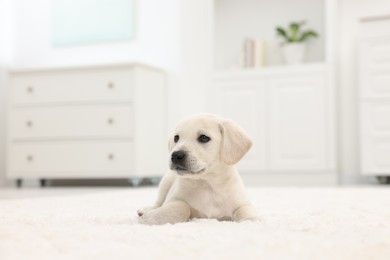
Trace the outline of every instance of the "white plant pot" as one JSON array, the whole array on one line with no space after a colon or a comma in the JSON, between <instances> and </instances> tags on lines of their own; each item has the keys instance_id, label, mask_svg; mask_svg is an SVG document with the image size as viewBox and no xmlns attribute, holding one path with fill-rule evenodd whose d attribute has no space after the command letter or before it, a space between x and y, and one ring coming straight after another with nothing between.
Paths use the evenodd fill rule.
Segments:
<instances>
[{"instance_id":1,"label":"white plant pot","mask_svg":"<svg viewBox=\"0 0 390 260\"><path fill-rule=\"evenodd\" d=\"M297 42L299 43L288 43L283 46L282 45L282 50L285 63L290 65L295 64L299 64L303 62L305 57L306 49L306 44L301 42Z\"/></svg>"}]
</instances>

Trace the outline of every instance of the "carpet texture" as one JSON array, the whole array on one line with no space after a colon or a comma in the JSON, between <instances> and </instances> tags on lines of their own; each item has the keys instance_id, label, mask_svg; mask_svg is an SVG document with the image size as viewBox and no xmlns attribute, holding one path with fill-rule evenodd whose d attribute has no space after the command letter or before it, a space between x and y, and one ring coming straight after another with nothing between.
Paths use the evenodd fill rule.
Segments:
<instances>
[{"instance_id":1,"label":"carpet texture","mask_svg":"<svg viewBox=\"0 0 390 260\"><path fill-rule=\"evenodd\" d=\"M190 222L173 225L147 226L137 224L136 209L152 203L156 195L157 189L134 189L73 196L23 199L8 199L0 201L0 259L137 259L311 259L390 259L390 188L265 188L247 189L263 220L259 223L244 222L238 223L197 219Z\"/></svg>"}]
</instances>

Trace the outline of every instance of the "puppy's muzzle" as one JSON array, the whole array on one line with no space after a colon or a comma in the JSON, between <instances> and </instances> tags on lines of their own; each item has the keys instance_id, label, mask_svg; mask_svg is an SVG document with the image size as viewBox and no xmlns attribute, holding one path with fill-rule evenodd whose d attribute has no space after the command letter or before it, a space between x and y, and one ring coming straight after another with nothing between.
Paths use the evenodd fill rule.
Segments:
<instances>
[{"instance_id":1,"label":"puppy's muzzle","mask_svg":"<svg viewBox=\"0 0 390 260\"><path fill-rule=\"evenodd\" d=\"M186 157L187 157L185 152L181 151L174 151L171 156L172 166L174 169L178 169L185 170L186 168Z\"/></svg>"}]
</instances>

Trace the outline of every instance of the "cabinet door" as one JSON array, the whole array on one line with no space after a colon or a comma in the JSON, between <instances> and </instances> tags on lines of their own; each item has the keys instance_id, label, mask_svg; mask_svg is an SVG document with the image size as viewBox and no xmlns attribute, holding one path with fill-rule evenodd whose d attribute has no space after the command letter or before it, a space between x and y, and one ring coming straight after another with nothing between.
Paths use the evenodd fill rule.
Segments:
<instances>
[{"instance_id":1,"label":"cabinet door","mask_svg":"<svg viewBox=\"0 0 390 260\"><path fill-rule=\"evenodd\" d=\"M248 171L261 170L265 170L265 150L266 146L265 139L265 85L263 81L241 81L238 83L220 83L216 84L216 102L217 113L224 117L229 118L233 120L246 130L248 134L252 137L253 145L251 149L238 165L239 169Z\"/></svg>"},{"instance_id":2,"label":"cabinet door","mask_svg":"<svg viewBox=\"0 0 390 260\"><path fill-rule=\"evenodd\" d=\"M270 100L269 115L269 128L270 170L323 170L326 166L326 150L327 134L326 132L329 127L327 124L329 115L326 112L326 103L325 78L323 74L307 76L285 76L281 79L272 78L269 82L269 96Z\"/></svg>"},{"instance_id":3,"label":"cabinet door","mask_svg":"<svg viewBox=\"0 0 390 260\"><path fill-rule=\"evenodd\" d=\"M361 168L362 174L369 175L383 174L387 176L390 172L390 36L384 36L380 37L374 37L361 40L359 46L359 66L360 104L360 122Z\"/></svg>"},{"instance_id":4,"label":"cabinet door","mask_svg":"<svg viewBox=\"0 0 390 260\"><path fill-rule=\"evenodd\" d=\"M359 81L361 98L368 99L385 99L383 98L390 99L390 36L385 37L366 39L361 39L359 46Z\"/></svg>"},{"instance_id":5,"label":"cabinet door","mask_svg":"<svg viewBox=\"0 0 390 260\"><path fill-rule=\"evenodd\" d=\"M366 175L389 175L390 169L390 135L382 136L371 136L368 138L363 138L361 141L362 145L364 148L361 153L362 159L361 168L362 166L362 173Z\"/></svg>"},{"instance_id":6,"label":"cabinet door","mask_svg":"<svg viewBox=\"0 0 390 260\"><path fill-rule=\"evenodd\" d=\"M361 155L362 158L361 163L362 172L367 175L386 174L390 174L390 102L384 100L375 102L369 101L363 102L361 106L362 113L361 116L361 144L362 148Z\"/></svg>"}]
</instances>

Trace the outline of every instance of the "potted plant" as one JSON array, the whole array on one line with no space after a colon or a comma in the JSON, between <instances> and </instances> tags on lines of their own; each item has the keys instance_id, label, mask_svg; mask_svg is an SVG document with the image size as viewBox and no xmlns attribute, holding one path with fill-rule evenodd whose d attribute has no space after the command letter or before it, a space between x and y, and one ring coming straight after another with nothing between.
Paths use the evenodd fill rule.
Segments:
<instances>
[{"instance_id":1,"label":"potted plant","mask_svg":"<svg viewBox=\"0 0 390 260\"><path fill-rule=\"evenodd\" d=\"M305 22L304 21L300 22L292 22L287 29L280 27L276 28L277 35L281 37L284 41L282 48L284 59L287 64L297 64L301 63L304 59L306 50L306 41L311 38L315 38L319 36L315 31L311 30L302 31L301 29Z\"/></svg>"}]
</instances>

